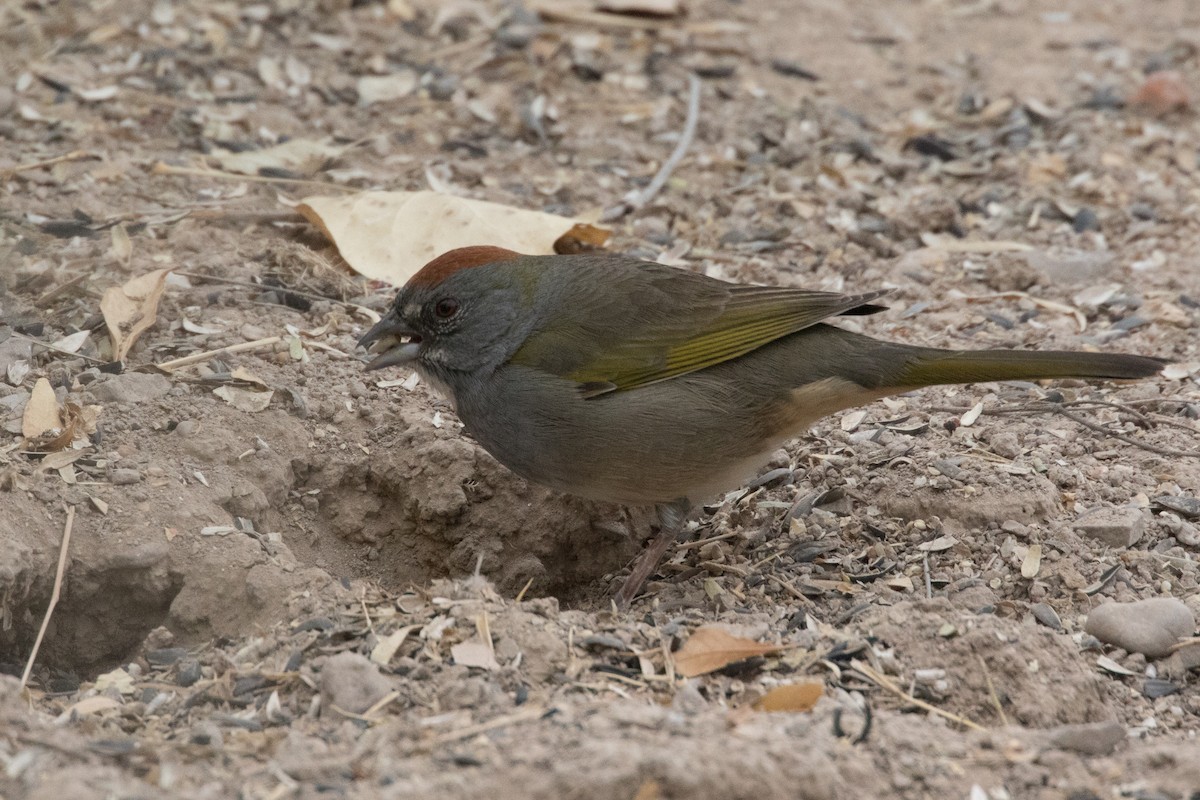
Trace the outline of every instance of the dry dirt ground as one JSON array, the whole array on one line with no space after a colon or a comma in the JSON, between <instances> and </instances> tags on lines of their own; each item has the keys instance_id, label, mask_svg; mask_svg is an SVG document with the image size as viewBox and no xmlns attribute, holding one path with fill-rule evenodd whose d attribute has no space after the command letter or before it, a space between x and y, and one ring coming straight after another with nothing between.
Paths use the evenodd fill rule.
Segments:
<instances>
[{"instance_id":1,"label":"dry dirt ground","mask_svg":"<svg viewBox=\"0 0 1200 800\"><path fill-rule=\"evenodd\" d=\"M0 672L21 675L50 598L69 506L76 508L62 591L26 689L0 675L0 795L7 798L119 797L936 798L1196 798L1200 789L1200 676L1178 655L1160 660L1100 643L1083 628L1100 604L1170 596L1200 612L1199 237L1200 117L1168 94L1175 79L1200 91L1200 9L1186 0L688 2L685 18L594 18L497 2L10 0L0 13ZM450 409L423 385L396 385L406 374L363 373L353 342L391 293L340 270L322 238L279 201L347 189L444 189L523 207L592 215L650 181L683 129L690 70L703 76L698 134L660 196L617 222L611 247L733 279L856 291L892 286L891 312L845 323L885 338L955 347L1105 348L1161 356L1177 363L1165 376L1130 386L996 384L924 391L827 420L779 454L757 486L713 500L628 614L606 603L650 529L649 514L566 499L513 477L461 433ZM100 406L97 428L66 466L25 451L21 412L41 376L72 403ZM105 290L162 267L174 267L153 327L114 375L99 304ZM708 622L788 649L692 679L675 674L672 652ZM292 138L339 144L340 156L255 177L207 174L222 150L248 151ZM811 712L754 712L753 701L773 686L822 681L825 695ZM275 391L265 411L243 411L214 393L241 367ZM163 373L156 363L279 335L284 340ZM93 331L75 355L41 347L86 328Z\"/></svg>"}]
</instances>

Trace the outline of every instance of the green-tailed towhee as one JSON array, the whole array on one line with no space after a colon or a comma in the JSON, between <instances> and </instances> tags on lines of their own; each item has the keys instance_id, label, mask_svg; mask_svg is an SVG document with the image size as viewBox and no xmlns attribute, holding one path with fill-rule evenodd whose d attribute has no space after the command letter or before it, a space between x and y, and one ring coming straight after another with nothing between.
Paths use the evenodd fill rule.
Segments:
<instances>
[{"instance_id":1,"label":"green-tailed towhee","mask_svg":"<svg viewBox=\"0 0 1200 800\"><path fill-rule=\"evenodd\" d=\"M504 465L529 480L578 496L630 505L657 505L664 525L617 595L618 605L626 606L660 562L691 507L751 478L777 448L823 415L928 385L1039 378L1141 378L1155 374L1165 362L1155 358L1111 353L998 350L954 351L885 342L823 323L829 317L875 313L883 308L871 303L885 292L852 295L730 283L675 268L615 255L527 256L496 247L478 246L449 251L424 266L400 291L391 310L359 342L384 348L367 368L409 364L451 399L467 432Z\"/></svg>"}]
</instances>

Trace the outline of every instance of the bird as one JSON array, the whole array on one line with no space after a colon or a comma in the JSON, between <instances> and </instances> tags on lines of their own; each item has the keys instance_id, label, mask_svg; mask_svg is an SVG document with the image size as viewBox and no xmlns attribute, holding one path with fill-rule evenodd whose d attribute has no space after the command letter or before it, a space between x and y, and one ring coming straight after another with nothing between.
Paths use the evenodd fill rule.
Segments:
<instances>
[{"instance_id":1,"label":"bird","mask_svg":"<svg viewBox=\"0 0 1200 800\"><path fill-rule=\"evenodd\" d=\"M409 365L451 402L466 432L506 468L530 481L567 494L630 506L655 506L660 528L613 599L619 609L630 606L698 505L751 479L780 447L828 414L927 386L995 381L1067 378L1130 380L1151 377L1167 362L1159 358L1121 353L1000 349L968 350L941 349L880 340L830 324L836 317L876 314L886 290L850 294L735 283L618 254L525 255L492 245L456 248L433 259L407 281L384 316L358 342L374 354L367 370Z\"/></svg>"}]
</instances>

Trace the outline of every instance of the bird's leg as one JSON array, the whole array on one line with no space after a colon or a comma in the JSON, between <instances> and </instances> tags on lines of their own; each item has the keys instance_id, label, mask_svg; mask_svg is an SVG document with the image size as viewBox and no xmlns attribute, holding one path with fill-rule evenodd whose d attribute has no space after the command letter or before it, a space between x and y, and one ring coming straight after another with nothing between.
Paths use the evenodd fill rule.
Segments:
<instances>
[{"instance_id":1,"label":"bird's leg","mask_svg":"<svg viewBox=\"0 0 1200 800\"><path fill-rule=\"evenodd\" d=\"M641 589L646 580L656 571L670 546L674 543L682 529L685 520L692 506L686 498L681 498L668 504L661 504L656 508L660 521L659 532L635 562L630 574L614 599L618 609L626 609Z\"/></svg>"}]
</instances>

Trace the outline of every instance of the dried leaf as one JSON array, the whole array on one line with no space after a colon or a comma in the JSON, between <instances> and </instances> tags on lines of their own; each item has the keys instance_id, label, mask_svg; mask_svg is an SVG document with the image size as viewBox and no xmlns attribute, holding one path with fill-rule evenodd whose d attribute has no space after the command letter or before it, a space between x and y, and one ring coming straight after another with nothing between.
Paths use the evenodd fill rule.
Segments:
<instances>
[{"instance_id":1,"label":"dried leaf","mask_svg":"<svg viewBox=\"0 0 1200 800\"><path fill-rule=\"evenodd\" d=\"M959 424L963 427L970 427L979 419L984 409L984 403L980 401L960 417Z\"/></svg>"},{"instance_id":2,"label":"dried leaf","mask_svg":"<svg viewBox=\"0 0 1200 800\"><path fill-rule=\"evenodd\" d=\"M132 241L124 225L115 225L110 229L111 243L111 253L115 261L122 264L128 264L132 255Z\"/></svg>"},{"instance_id":3,"label":"dried leaf","mask_svg":"<svg viewBox=\"0 0 1200 800\"><path fill-rule=\"evenodd\" d=\"M845 414L841 419L841 429L845 432L852 432L864 421L868 413L866 410L858 410Z\"/></svg>"},{"instance_id":4,"label":"dried leaf","mask_svg":"<svg viewBox=\"0 0 1200 800\"><path fill-rule=\"evenodd\" d=\"M734 636L722 627L707 625L698 628L674 656L676 672L685 677L693 677L713 672L733 663L753 657L765 655L786 649L786 645L767 644L744 638Z\"/></svg>"},{"instance_id":5,"label":"dried leaf","mask_svg":"<svg viewBox=\"0 0 1200 800\"><path fill-rule=\"evenodd\" d=\"M473 639L456 644L451 647L451 654L456 664L490 670L497 670L501 667L496 660L492 648L486 643L478 639Z\"/></svg>"},{"instance_id":6,"label":"dried leaf","mask_svg":"<svg viewBox=\"0 0 1200 800\"><path fill-rule=\"evenodd\" d=\"M81 330L55 341L53 345L60 350L70 353L76 353L87 339L90 335L90 330Z\"/></svg>"},{"instance_id":7,"label":"dried leaf","mask_svg":"<svg viewBox=\"0 0 1200 800\"><path fill-rule=\"evenodd\" d=\"M597 10L611 13L666 17L677 16L683 13L683 5L681 0L596 0L596 6Z\"/></svg>"},{"instance_id":8,"label":"dried leaf","mask_svg":"<svg viewBox=\"0 0 1200 800\"><path fill-rule=\"evenodd\" d=\"M131 695L135 690L135 683L131 675L121 667L109 672L99 675L95 681L95 687L97 691L102 693L111 688L115 688L121 695Z\"/></svg>"},{"instance_id":9,"label":"dried leaf","mask_svg":"<svg viewBox=\"0 0 1200 800\"><path fill-rule=\"evenodd\" d=\"M1097 666L1104 670L1113 674L1129 677L1135 677L1140 676L1138 672L1128 669L1109 657L1101 655L1097 658L1096 662Z\"/></svg>"},{"instance_id":10,"label":"dried leaf","mask_svg":"<svg viewBox=\"0 0 1200 800\"><path fill-rule=\"evenodd\" d=\"M217 149L212 155L213 160L222 168L228 171L249 175L276 174L312 176L344 153L348 146L336 145L328 142L297 138L269 147L251 151L235 152Z\"/></svg>"},{"instance_id":11,"label":"dried leaf","mask_svg":"<svg viewBox=\"0 0 1200 800\"><path fill-rule=\"evenodd\" d=\"M945 234L922 233L920 238L925 246L937 250L954 253L991 253L1033 251L1034 247L1026 243L1009 240L998 240L988 241L961 239Z\"/></svg>"},{"instance_id":12,"label":"dried leaf","mask_svg":"<svg viewBox=\"0 0 1200 800\"><path fill-rule=\"evenodd\" d=\"M402 286L423 264L454 248L473 245L492 245L531 255L553 254L555 241L574 226L579 220L482 201L423 191L413 192L366 192L351 196L306 198L296 209L321 230L337 247L341 255L353 269L368 278Z\"/></svg>"},{"instance_id":13,"label":"dried leaf","mask_svg":"<svg viewBox=\"0 0 1200 800\"><path fill-rule=\"evenodd\" d=\"M412 69L403 69L397 72L380 76L364 76L359 78L356 85L359 105L365 107L376 103L393 101L404 98L415 91L419 82L419 75Z\"/></svg>"},{"instance_id":14,"label":"dried leaf","mask_svg":"<svg viewBox=\"0 0 1200 800\"><path fill-rule=\"evenodd\" d=\"M947 550L953 547L958 541L955 537L947 535L942 535L930 541L918 544L917 549L924 552L939 552Z\"/></svg>"},{"instance_id":15,"label":"dried leaf","mask_svg":"<svg viewBox=\"0 0 1200 800\"><path fill-rule=\"evenodd\" d=\"M808 682L777 686L766 693L752 704L754 710L764 712L807 712L812 709L823 694L824 684L817 682Z\"/></svg>"},{"instance_id":16,"label":"dried leaf","mask_svg":"<svg viewBox=\"0 0 1200 800\"><path fill-rule=\"evenodd\" d=\"M378 642L372 650L370 657L372 661L383 666L388 665L398 649L412 632L419 629L421 625L409 625L393 631Z\"/></svg>"},{"instance_id":17,"label":"dried leaf","mask_svg":"<svg viewBox=\"0 0 1200 800\"><path fill-rule=\"evenodd\" d=\"M60 714L56 721L66 722L75 719L108 710L120 708L121 704L110 697L103 695L95 695L79 701L70 706Z\"/></svg>"},{"instance_id":18,"label":"dried leaf","mask_svg":"<svg viewBox=\"0 0 1200 800\"><path fill-rule=\"evenodd\" d=\"M554 252L560 254L574 254L602 249L611 236L611 231L591 224L579 222L574 225L554 242L553 247Z\"/></svg>"},{"instance_id":19,"label":"dried leaf","mask_svg":"<svg viewBox=\"0 0 1200 800\"><path fill-rule=\"evenodd\" d=\"M269 407L273 394L272 390L265 391L248 389L230 385L224 385L216 389L213 393L241 411L253 413L262 411Z\"/></svg>"},{"instance_id":20,"label":"dried leaf","mask_svg":"<svg viewBox=\"0 0 1200 800\"><path fill-rule=\"evenodd\" d=\"M1040 569L1042 550L1041 544L1034 544L1029 547L1022 564L1021 569L1022 577L1026 579L1032 579L1037 576Z\"/></svg>"},{"instance_id":21,"label":"dried leaf","mask_svg":"<svg viewBox=\"0 0 1200 800\"><path fill-rule=\"evenodd\" d=\"M206 326L191 322L189 319L185 318L182 321L182 328L187 332L200 335L209 335L223 332L224 328L212 326Z\"/></svg>"},{"instance_id":22,"label":"dried leaf","mask_svg":"<svg viewBox=\"0 0 1200 800\"><path fill-rule=\"evenodd\" d=\"M48 434L57 435L62 429L64 424L59 410L57 398L51 385L46 378L38 378L24 409L22 420L22 435L28 440L38 439Z\"/></svg>"},{"instance_id":23,"label":"dried leaf","mask_svg":"<svg viewBox=\"0 0 1200 800\"><path fill-rule=\"evenodd\" d=\"M121 287L114 287L107 289L101 300L101 310L113 344L113 358L117 361L123 361L138 337L155 323L158 305L165 287L166 278L171 269L161 269L133 278Z\"/></svg>"}]
</instances>

